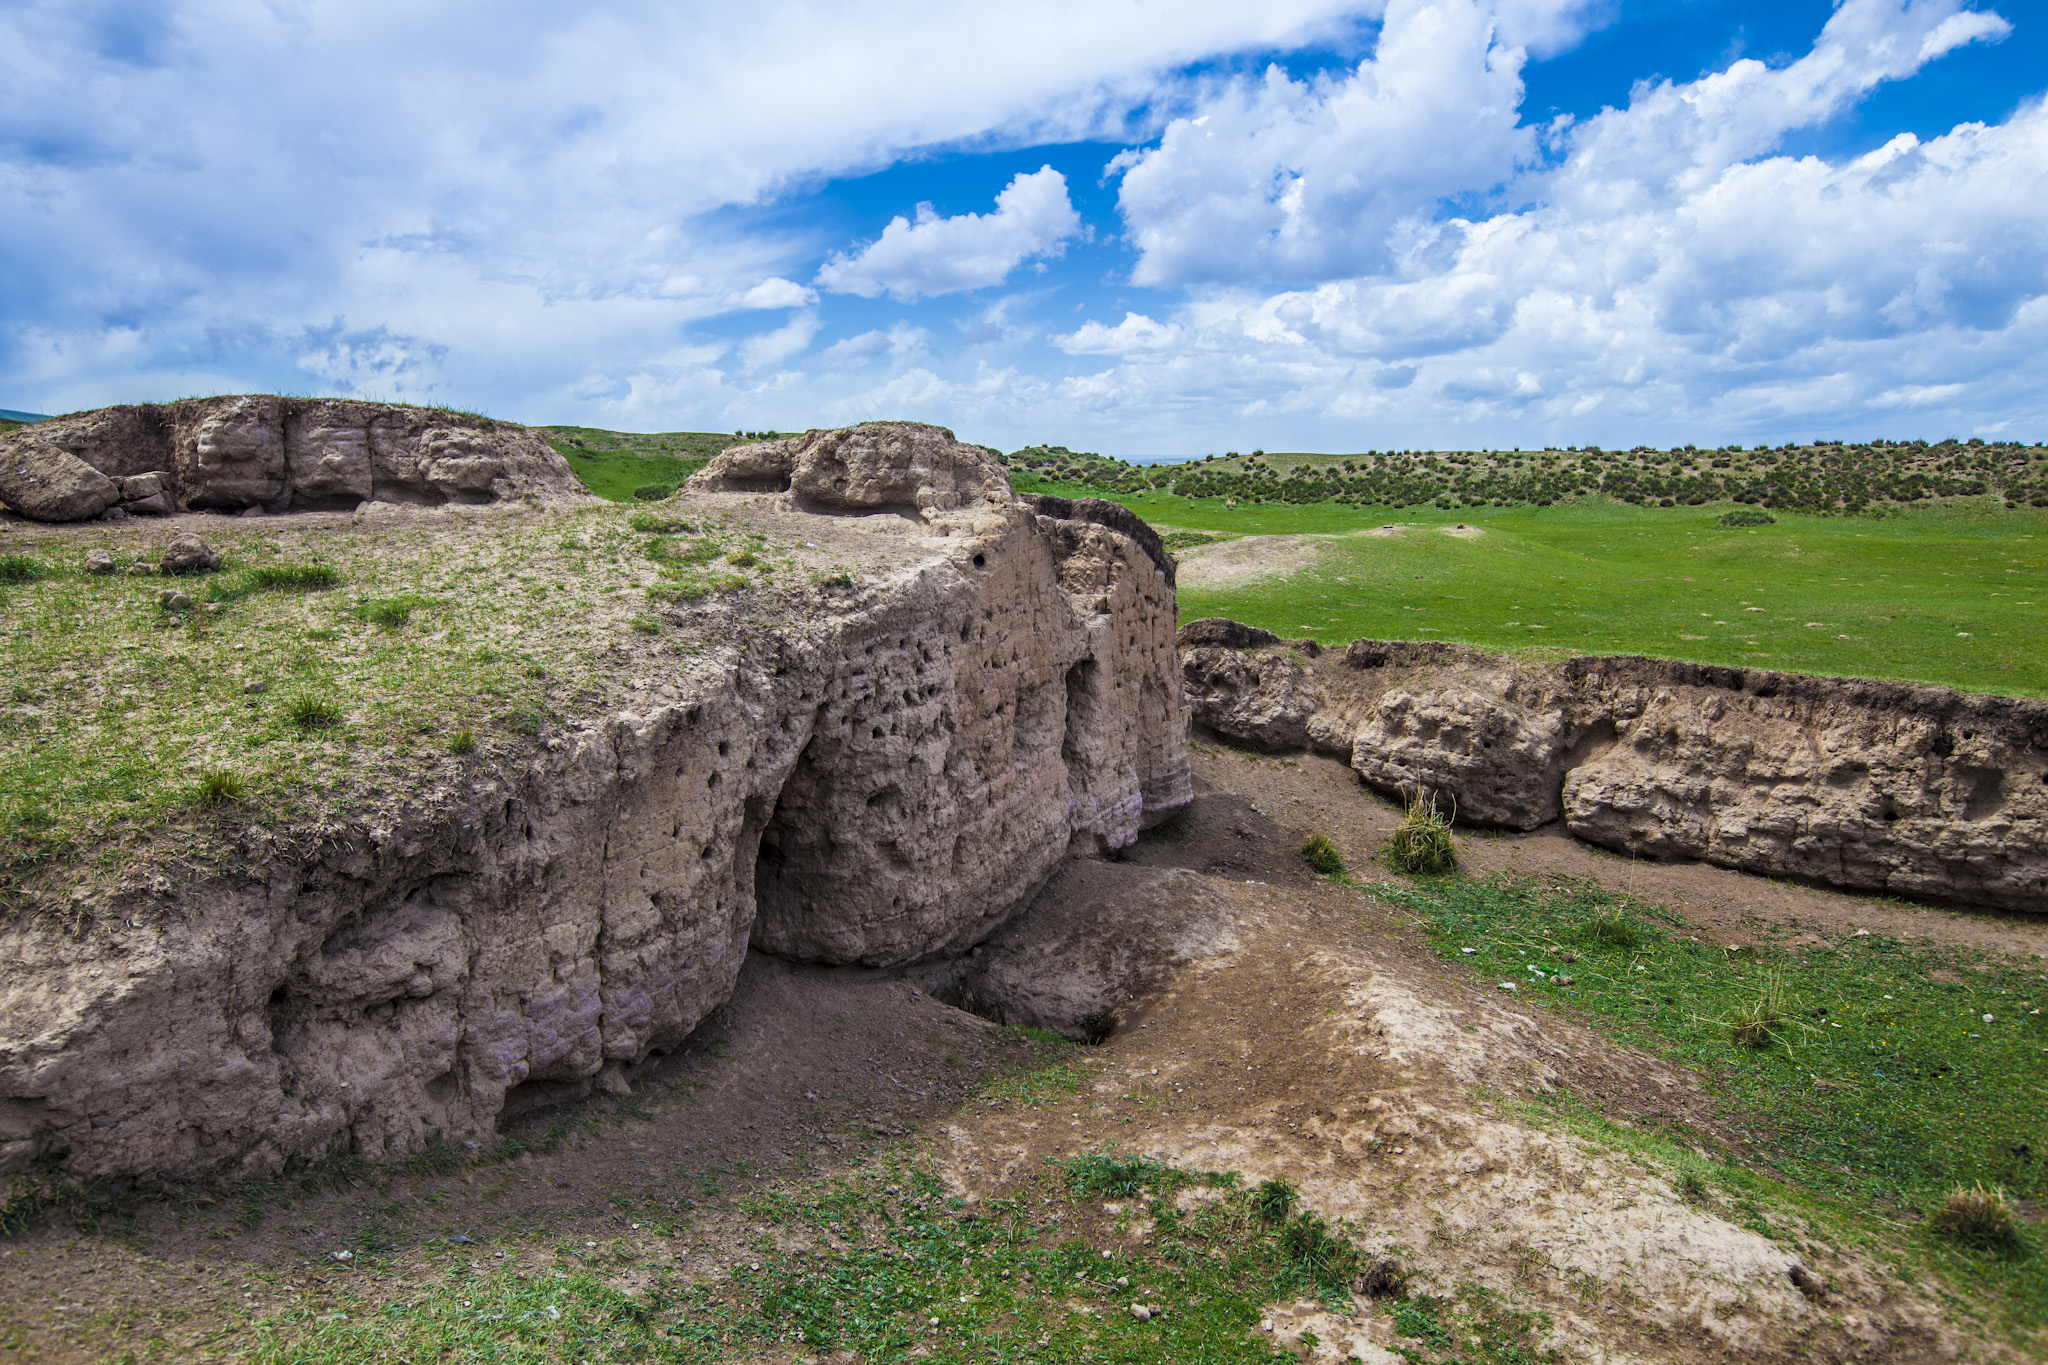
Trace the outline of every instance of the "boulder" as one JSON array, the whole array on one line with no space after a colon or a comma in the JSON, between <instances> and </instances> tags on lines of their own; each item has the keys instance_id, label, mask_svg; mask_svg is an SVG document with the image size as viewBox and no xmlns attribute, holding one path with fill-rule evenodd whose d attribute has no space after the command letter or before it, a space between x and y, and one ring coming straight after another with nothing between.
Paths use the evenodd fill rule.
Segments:
<instances>
[{"instance_id":1,"label":"boulder","mask_svg":"<svg viewBox=\"0 0 2048 1365\"><path fill-rule=\"evenodd\" d=\"M787 492L801 508L826 512L898 512L915 516L957 509L976 503L1012 502L1007 475L984 448L959 443L948 429L909 422L870 422L848 429L814 430L783 440L732 447L715 458L688 481L691 492Z\"/></svg>"},{"instance_id":2,"label":"boulder","mask_svg":"<svg viewBox=\"0 0 2048 1365\"><path fill-rule=\"evenodd\" d=\"M19 438L0 446L0 504L30 519L48 522L78 521L98 516L119 500L119 488L101 472L55 444ZM34 434L37 428L24 428Z\"/></svg>"},{"instance_id":3,"label":"boulder","mask_svg":"<svg viewBox=\"0 0 2048 1365\"><path fill-rule=\"evenodd\" d=\"M83 567L88 574L99 575L113 575L116 571L116 562L112 553L104 548L94 548L86 553L83 560Z\"/></svg>"},{"instance_id":4,"label":"boulder","mask_svg":"<svg viewBox=\"0 0 2048 1365\"><path fill-rule=\"evenodd\" d=\"M168 473L150 472L121 479L121 510L131 514L148 515L166 515L176 510L167 487Z\"/></svg>"},{"instance_id":5,"label":"boulder","mask_svg":"<svg viewBox=\"0 0 2048 1365\"><path fill-rule=\"evenodd\" d=\"M176 537L166 549L161 558L161 572L174 575L210 572L220 567L222 556L196 534L186 533Z\"/></svg>"}]
</instances>

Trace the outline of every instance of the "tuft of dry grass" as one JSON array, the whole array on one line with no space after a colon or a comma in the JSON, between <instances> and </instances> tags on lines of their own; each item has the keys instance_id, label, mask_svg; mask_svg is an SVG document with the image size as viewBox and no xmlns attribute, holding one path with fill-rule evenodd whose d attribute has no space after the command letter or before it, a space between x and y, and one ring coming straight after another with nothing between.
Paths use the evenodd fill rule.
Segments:
<instances>
[{"instance_id":1,"label":"tuft of dry grass","mask_svg":"<svg viewBox=\"0 0 2048 1365\"><path fill-rule=\"evenodd\" d=\"M1930 1218L1929 1225L1938 1234L1971 1249L2004 1253L2016 1252L2025 1245L2019 1217L2001 1189L1979 1183L1973 1186L1954 1188Z\"/></svg>"},{"instance_id":2,"label":"tuft of dry grass","mask_svg":"<svg viewBox=\"0 0 2048 1365\"><path fill-rule=\"evenodd\" d=\"M1739 1045L1754 1050L1765 1050L1777 1043L1786 1033L1789 1013L1782 976L1772 972L1758 996L1730 1013L1725 1022L1731 1038Z\"/></svg>"}]
</instances>

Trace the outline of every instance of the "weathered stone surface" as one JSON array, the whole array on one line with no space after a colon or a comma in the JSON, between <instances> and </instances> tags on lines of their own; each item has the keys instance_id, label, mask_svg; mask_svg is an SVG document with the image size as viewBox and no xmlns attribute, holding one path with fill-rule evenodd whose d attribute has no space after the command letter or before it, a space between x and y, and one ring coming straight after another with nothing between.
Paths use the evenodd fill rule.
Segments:
<instances>
[{"instance_id":1,"label":"weathered stone surface","mask_svg":"<svg viewBox=\"0 0 2048 1365\"><path fill-rule=\"evenodd\" d=\"M56 522L82 520L97 516L119 500L119 488L106 476L55 444L18 438L0 448L0 503L33 520Z\"/></svg>"},{"instance_id":2,"label":"weathered stone surface","mask_svg":"<svg viewBox=\"0 0 2048 1365\"><path fill-rule=\"evenodd\" d=\"M789 492L798 507L827 512L901 512L915 515L1014 499L1006 477L985 449L958 443L949 430L917 423L873 422L847 429L810 431L779 441L738 446L721 453L689 480L690 491Z\"/></svg>"},{"instance_id":3,"label":"weathered stone surface","mask_svg":"<svg viewBox=\"0 0 2048 1365\"><path fill-rule=\"evenodd\" d=\"M127 513L141 515L167 515L177 510L166 487L167 473L151 472L119 479L121 499L120 510Z\"/></svg>"},{"instance_id":4,"label":"weathered stone surface","mask_svg":"<svg viewBox=\"0 0 2048 1365\"><path fill-rule=\"evenodd\" d=\"M301 416L287 426L287 456L291 474L294 504L305 507L349 507L372 498L374 490L368 426L324 407Z\"/></svg>"},{"instance_id":5,"label":"weathered stone surface","mask_svg":"<svg viewBox=\"0 0 2048 1365\"><path fill-rule=\"evenodd\" d=\"M529 495L582 496L581 484L543 439L525 428L447 412L344 400L312 400L250 395L106 409L54 419L0 437L0 502L41 520L75 520L96 514L118 498L127 511L158 515L185 509L343 510L371 500L426 504L490 502ZM92 507L90 498L54 503L30 486L11 493L5 469L52 461L91 488L98 489L75 465L122 482L112 497ZM133 491L154 474L161 483L155 492Z\"/></svg>"},{"instance_id":6,"label":"weathered stone surface","mask_svg":"<svg viewBox=\"0 0 2048 1365\"><path fill-rule=\"evenodd\" d=\"M167 574L185 574L210 572L218 568L222 561L221 555L196 534L184 533L174 538L164 552L160 562L161 571Z\"/></svg>"},{"instance_id":7,"label":"weathered stone surface","mask_svg":"<svg viewBox=\"0 0 2048 1365\"><path fill-rule=\"evenodd\" d=\"M1346 739L1352 765L1368 785L1391 797L1428 791L1455 802L1461 820L1526 830L1562 818L1572 834L1603 846L1664 859L1688 859L1850 889L2028 910L2048 910L2048 703L1960 694L1943 689L1701 666L1635 658L1578 658L1553 666L1496 658L1453 647L1358 641L1339 656L1317 662L1272 646L1242 651L1201 644L1182 649L1184 686L1197 725L1254 747L1334 750Z\"/></svg>"},{"instance_id":8,"label":"weathered stone surface","mask_svg":"<svg viewBox=\"0 0 2048 1365\"><path fill-rule=\"evenodd\" d=\"M111 552L103 548L96 548L87 552L83 560L83 567L87 573L97 575L110 575L116 572L116 560Z\"/></svg>"},{"instance_id":9,"label":"weathered stone surface","mask_svg":"<svg viewBox=\"0 0 2048 1365\"><path fill-rule=\"evenodd\" d=\"M287 486L283 434L284 406L280 399L264 396L237 397L219 405L179 412L174 456L185 505L196 508L237 508L276 501Z\"/></svg>"},{"instance_id":10,"label":"weathered stone surface","mask_svg":"<svg viewBox=\"0 0 2048 1365\"><path fill-rule=\"evenodd\" d=\"M1374 789L1406 799L1437 793L1450 796L1458 817L1482 824L1527 829L1556 820L1561 813L1559 790L1566 756L1577 733L1573 720L1555 707L1555 698L1538 687L1534 696L1511 675L1471 674L1468 681L1435 679L1430 687L1396 690L1386 694L1353 733L1349 757L1364 781Z\"/></svg>"},{"instance_id":11,"label":"weathered stone surface","mask_svg":"<svg viewBox=\"0 0 2048 1365\"><path fill-rule=\"evenodd\" d=\"M57 1154L79 1174L276 1170L287 1159L351 1149L374 1157L490 1135L502 1114L618 1082L623 1069L674 1046L726 999L750 943L793 957L893 964L985 937L1033 894L1069 850L1120 847L1191 796L1173 640L1173 594L1132 538L1087 521L1061 520L1000 495L1001 470L968 467L971 446L951 454L952 486L986 491L969 504L904 518L811 518L742 493L685 499L689 515L744 522L759 501L804 524L811 539L887 543L890 568L812 612L671 657L657 693L633 710L564 718L560 732L452 787L394 794L391 804L351 822L300 831L250 827L232 869L186 882L135 880L67 906L63 918L20 916L0 924L0 1170ZM867 465L866 488L892 482Z\"/></svg>"},{"instance_id":12,"label":"weathered stone surface","mask_svg":"<svg viewBox=\"0 0 2048 1365\"><path fill-rule=\"evenodd\" d=\"M1299 750L1316 747L1308 723L1324 709L1323 691L1303 659L1284 651L1239 649L1204 645L1182 651L1184 694L1192 705L1196 722L1225 739L1268 752Z\"/></svg>"}]
</instances>

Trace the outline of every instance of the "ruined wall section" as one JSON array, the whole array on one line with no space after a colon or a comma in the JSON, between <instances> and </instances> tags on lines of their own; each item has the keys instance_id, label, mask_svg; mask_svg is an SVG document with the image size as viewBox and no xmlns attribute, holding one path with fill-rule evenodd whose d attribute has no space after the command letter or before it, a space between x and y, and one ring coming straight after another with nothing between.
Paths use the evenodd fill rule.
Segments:
<instances>
[{"instance_id":1,"label":"ruined wall section","mask_svg":"<svg viewBox=\"0 0 2048 1365\"><path fill-rule=\"evenodd\" d=\"M1313 749L1347 758L1367 786L1396 799L1429 792L1471 823L1527 830L1560 820L1572 834L1601 846L1663 859L1689 859L1848 889L2026 910L2048 910L2048 703L1961 694L1946 689L1629 658L1580 658L1549 666L1444 646L1358 641L1340 653L1237 636L1215 624L1196 621L1183 631L1183 684L1197 724L1233 742L1269 750Z\"/></svg>"},{"instance_id":2,"label":"ruined wall section","mask_svg":"<svg viewBox=\"0 0 2048 1365\"><path fill-rule=\"evenodd\" d=\"M375 403L245 395L115 407L46 420L0 436L0 504L35 520L76 521L119 511L143 516L186 510L346 510L369 500L419 504L488 503L526 495L583 496L583 489L566 464L539 435L523 427L445 411Z\"/></svg>"},{"instance_id":3,"label":"ruined wall section","mask_svg":"<svg viewBox=\"0 0 2048 1365\"><path fill-rule=\"evenodd\" d=\"M230 867L124 885L74 914L0 923L0 1175L46 1159L82 1175L279 1171L286 1162L351 1150L375 1157L490 1136L505 1113L628 1082L628 1069L677 1044L728 996L749 946L830 963L895 963L971 945L1020 908L1072 849L1118 848L1190 798L1171 589L1140 543L1100 525L1045 517L1016 502L993 465L972 498L804 514L783 494L706 491L677 510L736 523L755 516L835 546L882 545L886 568L791 619L751 619L740 608L674 609L704 650L650 684L640 709L570 721L535 750L457 790L418 792L342 826L273 834L251 827ZM889 482L888 460L931 457L971 475L949 432L890 424L840 451L870 487Z\"/></svg>"}]
</instances>

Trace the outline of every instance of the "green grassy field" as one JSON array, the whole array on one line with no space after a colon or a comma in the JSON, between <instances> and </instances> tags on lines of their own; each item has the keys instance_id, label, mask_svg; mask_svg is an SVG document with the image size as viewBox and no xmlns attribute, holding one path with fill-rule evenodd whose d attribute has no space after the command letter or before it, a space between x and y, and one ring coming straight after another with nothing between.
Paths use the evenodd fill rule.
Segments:
<instances>
[{"instance_id":1,"label":"green grassy field","mask_svg":"<svg viewBox=\"0 0 2048 1365\"><path fill-rule=\"evenodd\" d=\"M678 432L642 434L569 426L535 428L568 463L587 488L598 496L621 502L633 500L636 490L657 488L672 491L719 452L746 439L773 437L779 433L750 433L747 437L726 433Z\"/></svg>"},{"instance_id":2,"label":"green grassy field","mask_svg":"<svg viewBox=\"0 0 2048 1365\"><path fill-rule=\"evenodd\" d=\"M1114 499L1169 533L1170 549L1209 537L1314 536L1305 567L1227 588L1208 588L1191 572L1179 595L1182 619L1221 615L1325 645L1370 638L1453 641L1496 650L1626 653L1829 675L1884 678L2013 695L2048 697L2048 511L2048 456L2040 447L1875 442L1761 450L1409 452L1344 456L1286 453L1212 459L1193 466L1142 467L1057 447L1035 447L1004 457L1019 490ZM624 502L641 486L672 486L740 437L705 433L634 434L555 426L541 429L594 493ZM1724 515L1766 509L1771 525L1725 527ZM1391 537L1358 534L1393 522L1404 529ZM1445 534L1463 524L1478 536Z\"/></svg>"},{"instance_id":3,"label":"green grassy field","mask_svg":"<svg viewBox=\"0 0 2048 1365\"><path fill-rule=\"evenodd\" d=\"M1984 692L2048 697L2048 510L2007 510L1982 498L1912 507L1880 518L1775 513L1772 526L1727 528L1718 522L1732 504L1643 508L1604 499L1459 512L1428 506L1399 509L1341 504L1237 503L1152 492L1112 495L1157 527L1232 536L1305 535L1324 537L1316 563L1299 571L1220 590L1184 583L1179 598L1183 619L1226 615L1282 634L1332 644L1362 638L1456 641L1492 649L1628 653L1803 672L1919 681ZM1101 493L1086 485L1039 485L1071 497ZM1403 534L1382 538L1356 534L1389 523L1403 523ZM1470 539L1444 533L1460 523L1484 532Z\"/></svg>"}]
</instances>

